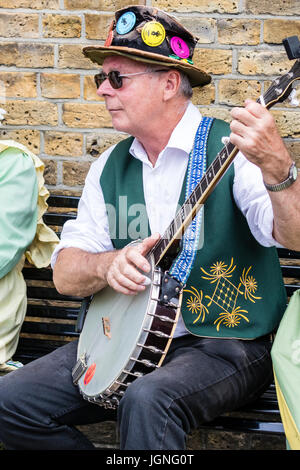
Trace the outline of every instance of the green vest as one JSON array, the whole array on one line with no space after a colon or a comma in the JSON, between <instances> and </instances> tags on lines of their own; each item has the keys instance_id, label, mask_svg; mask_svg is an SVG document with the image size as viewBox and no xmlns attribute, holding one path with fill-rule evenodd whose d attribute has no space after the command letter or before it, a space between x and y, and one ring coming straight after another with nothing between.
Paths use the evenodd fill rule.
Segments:
<instances>
[{"instance_id":1,"label":"green vest","mask_svg":"<svg viewBox=\"0 0 300 470\"><path fill-rule=\"evenodd\" d=\"M260 245L251 234L246 219L235 204L233 193L234 166L232 164L205 203L203 220L204 240L202 248L198 250L192 269L184 289L181 310L185 326L191 333L199 336L212 337L251 339L270 333L277 327L286 307L286 295L277 254L276 247L267 248ZM133 139L128 138L118 144L110 155L101 175L100 182L108 209L111 238L115 248L120 249L135 238L144 238L150 234L149 226L145 210L142 175L142 163L128 153ZM216 118L212 124L207 144L207 168L223 146L221 138L229 133L229 125ZM179 202L181 206L184 201L185 185L184 181Z\"/></svg>"}]
</instances>

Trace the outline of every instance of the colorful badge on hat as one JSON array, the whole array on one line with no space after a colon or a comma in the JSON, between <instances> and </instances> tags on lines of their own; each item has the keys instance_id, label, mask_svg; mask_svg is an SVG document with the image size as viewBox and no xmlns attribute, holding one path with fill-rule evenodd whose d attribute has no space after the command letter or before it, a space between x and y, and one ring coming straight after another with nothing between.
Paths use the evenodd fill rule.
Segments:
<instances>
[{"instance_id":1,"label":"colorful badge on hat","mask_svg":"<svg viewBox=\"0 0 300 470\"><path fill-rule=\"evenodd\" d=\"M104 46L109 47L112 43L113 39L113 35L114 21L112 21L110 26L107 38L104 44Z\"/></svg>"},{"instance_id":2,"label":"colorful badge on hat","mask_svg":"<svg viewBox=\"0 0 300 470\"><path fill-rule=\"evenodd\" d=\"M153 47L157 47L157 46L161 45L165 38L166 34L165 30L162 24L156 21L148 21L144 26L141 33L142 39L146 45Z\"/></svg>"},{"instance_id":3,"label":"colorful badge on hat","mask_svg":"<svg viewBox=\"0 0 300 470\"><path fill-rule=\"evenodd\" d=\"M174 53L181 58L184 59L188 58L190 54L189 48L186 42L182 39L179 37L175 36L173 37L172 37L170 41L170 45Z\"/></svg>"},{"instance_id":4,"label":"colorful badge on hat","mask_svg":"<svg viewBox=\"0 0 300 470\"><path fill-rule=\"evenodd\" d=\"M116 26L116 30L118 34L122 35L126 34L132 30L136 22L136 15L131 11L127 11L121 16L117 22Z\"/></svg>"}]
</instances>

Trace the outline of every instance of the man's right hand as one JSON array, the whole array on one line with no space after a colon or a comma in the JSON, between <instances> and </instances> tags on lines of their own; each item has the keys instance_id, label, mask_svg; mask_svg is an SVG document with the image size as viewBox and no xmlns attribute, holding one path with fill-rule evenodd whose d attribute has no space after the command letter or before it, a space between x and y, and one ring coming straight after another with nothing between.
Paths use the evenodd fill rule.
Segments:
<instances>
[{"instance_id":1,"label":"man's right hand","mask_svg":"<svg viewBox=\"0 0 300 470\"><path fill-rule=\"evenodd\" d=\"M118 252L117 253L107 271L106 277L108 285L109 285L118 292L128 295L135 295L139 292L145 289L146 276L141 273L143 272L148 273L151 268L149 263L146 258L146 255L158 240L160 236L157 233L145 239L140 243L136 245L128 245Z\"/></svg>"}]
</instances>

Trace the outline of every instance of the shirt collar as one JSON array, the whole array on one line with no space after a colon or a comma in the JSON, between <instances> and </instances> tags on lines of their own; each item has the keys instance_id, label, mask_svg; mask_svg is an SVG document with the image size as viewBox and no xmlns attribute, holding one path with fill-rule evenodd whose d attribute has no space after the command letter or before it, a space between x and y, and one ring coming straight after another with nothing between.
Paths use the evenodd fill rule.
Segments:
<instances>
[{"instance_id":1,"label":"shirt collar","mask_svg":"<svg viewBox=\"0 0 300 470\"><path fill-rule=\"evenodd\" d=\"M157 164L159 164L159 161L163 156L167 148L171 148L183 151L188 156L193 147L195 135L202 118L201 114L196 106L190 102L183 116L171 134L168 144L162 151L158 157ZM132 156L147 164L150 164L148 157L142 144L135 138L129 150Z\"/></svg>"}]
</instances>

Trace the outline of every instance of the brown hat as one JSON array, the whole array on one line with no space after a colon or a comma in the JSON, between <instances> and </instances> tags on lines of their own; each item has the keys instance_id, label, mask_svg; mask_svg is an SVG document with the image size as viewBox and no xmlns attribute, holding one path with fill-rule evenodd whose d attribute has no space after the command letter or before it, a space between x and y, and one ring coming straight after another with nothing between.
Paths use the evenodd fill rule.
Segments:
<instances>
[{"instance_id":1,"label":"brown hat","mask_svg":"<svg viewBox=\"0 0 300 470\"><path fill-rule=\"evenodd\" d=\"M106 40L104 46L88 46L83 49L84 55L93 61L101 65L106 57L113 55L120 55L134 60L148 63L173 67L181 70L187 74L193 87L206 85L211 82L211 77L206 73L193 65L192 59L197 39L170 15L153 7L134 5L118 10L115 14L115 19L112 23Z\"/></svg>"}]
</instances>

